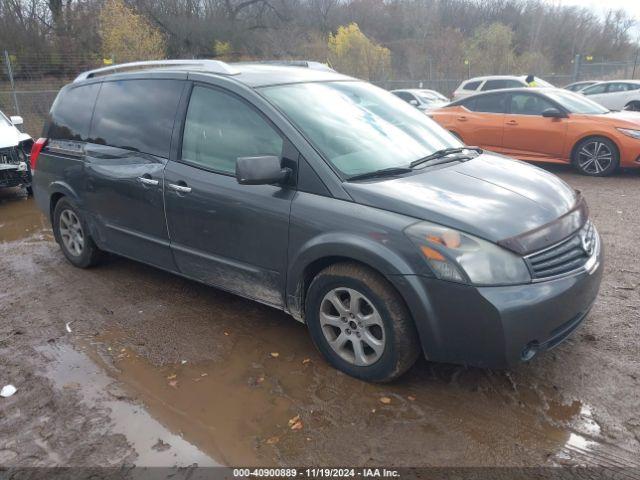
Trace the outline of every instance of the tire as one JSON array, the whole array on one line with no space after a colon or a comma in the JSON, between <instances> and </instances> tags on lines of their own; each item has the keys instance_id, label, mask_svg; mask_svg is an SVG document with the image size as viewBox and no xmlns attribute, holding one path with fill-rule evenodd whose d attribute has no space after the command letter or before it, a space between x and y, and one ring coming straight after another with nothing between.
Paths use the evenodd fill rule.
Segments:
<instances>
[{"instance_id":1,"label":"tire","mask_svg":"<svg viewBox=\"0 0 640 480\"><path fill-rule=\"evenodd\" d=\"M34 196L33 195L33 187L31 186L27 186L26 189L27 195L30 197Z\"/></svg>"},{"instance_id":2,"label":"tire","mask_svg":"<svg viewBox=\"0 0 640 480\"><path fill-rule=\"evenodd\" d=\"M616 171L619 165L619 153L615 144L610 140L604 137L590 137L580 141L574 148L572 158L572 162L579 172L585 175L601 177L609 175Z\"/></svg>"},{"instance_id":3,"label":"tire","mask_svg":"<svg viewBox=\"0 0 640 480\"><path fill-rule=\"evenodd\" d=\"M99 250L89 233L89 229L78 208L69 198L64 197L57 202L54 210L53 219L53 226L54 236L67 260L76 267L83 268L88 268L98 264L103 255L103 251Z\"/></svg>"},{"instance_id":4,"label":"tire","mask_svg":"<svg viewBox=\"0 0 640 480\"><path fill-rule=\"evenodd\" d=\"M306 320L311 337L315 345L332 366L353 377L372 382L389 382L399 377L414 364L420 352L417 331L403 300L392 286L380 274L369 268L356 263L341 263L327 267L314 278L308 290L305 305Z\"/></svg>"},{"instance_id":5,"label":"tire","mask_svg":"<svg viewBox=\"0 0 640 480\"><path fill-rule=\"evenodd\" d=\"M640 101L631 101L633 102L629 102L624 108L624 110L629 111L636 111L636 112L640 111Z\"/></svg>"}]
</instances>

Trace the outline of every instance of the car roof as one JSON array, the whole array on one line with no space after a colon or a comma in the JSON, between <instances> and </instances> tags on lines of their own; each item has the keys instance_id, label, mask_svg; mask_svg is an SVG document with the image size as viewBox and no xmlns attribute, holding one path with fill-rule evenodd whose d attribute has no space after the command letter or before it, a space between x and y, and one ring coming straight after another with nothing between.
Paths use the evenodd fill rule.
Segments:
<instances>
[{"instance_id":1,"label":"car roof","mask_svg":"<svg viewBox=\"0 0 640 480\"><path fill-rule=\"evenodd\" d=\"M518 92L522 92L543 94L555 91L566 93L568 92L562 88L552 87L520 87L518 88L510 88L491 90L479 92L457 100L449 104L449 106L456 106L475 98L495 94L502 94Z\"/></svg>"},{"instance_id":2,"label":"car roof","mask_svg":"<svg viewBox=\"0 0 640 480\"><path fill-rule=\"evenodd\" d=\"M598 81L593 83L596 83L601 84L622 83L629 83L640 84L640 80L628 79L620 79L618 80L614 80ZM579 83L581 82L577 82L575 83Z\"/></svg>"},{"instance_id":3,"label":"car roof","mask_svg":"<svg viewBox=\"0 0 640 480\"><path fill-rule=\"evenodd\" d=\"M510 79L523 80L527 77L524 75L494 75L490 76L482 76L474 77L469 79L462 83L465 83L469 81L481 81L485 80L504 79Z\"/></svg>"},{"instance_id":4,"label":"car roof","mask_svg":"<svg viewBox=\"0 0 640 480\"><path fill-rule=\"evenodd\" d=\"M239 62L233 63L216 62L213 66L222 65L221 69L213 68L204 60L200 66L195 60L193 64L188 63L171 65L169 60L164 66L159 61L157 66L149 65L145 67L144 62L140 62L140 68L126 71L118 71L114 68L111 73L106 69L100 69L80 74L73 83L79 83L85 80L98 80L121 79L132 77L139 78L147 73L180 73L184 74L193 73L215 77L223 77L228 78L253 88L274 85L296 83L337 81L357 80L351 77L337 73L329 68L320 68L299 66L302 62L288 64ZM99 73L105 73L104 75L94 76Z\"/></svg>"}]
</instances>

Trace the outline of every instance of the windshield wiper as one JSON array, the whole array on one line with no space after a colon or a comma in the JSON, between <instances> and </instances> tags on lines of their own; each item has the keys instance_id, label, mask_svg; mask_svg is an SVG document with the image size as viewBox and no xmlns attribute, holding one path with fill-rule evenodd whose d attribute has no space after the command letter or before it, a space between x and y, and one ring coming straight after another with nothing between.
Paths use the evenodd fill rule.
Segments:
<instances>
[{"instance_id":1,"label":"windshield wiper","mask_svg":"<svg viewBox=\"0 0 640 480\"><path fill-rule=\"evenodd\" d=\"M482 153L482 149L478 147L457 147L455 148L448 148L439 150L427 156L414 161L409 165L412 168L418 165L429 162L436 159L441 159L450 155L462 153L469 151L475 151L478 153ZM449 160L455 160L460 157L455 157ZM437 162L440 163L445 163L443 162Z\"/></svg>"},{"instance_id":2,"label":"windshield wiper","mask_svg":"<svg viewBox=\"0 0 640 480\"><path fill-rule=\"evenodd\" d=\"M348 181L361 180L384 177L402 174L411 172L413 169L406 167L392 167L388 168L385 168L369 172L354 175L347 178Z\"/></svg>"}]
</instances>

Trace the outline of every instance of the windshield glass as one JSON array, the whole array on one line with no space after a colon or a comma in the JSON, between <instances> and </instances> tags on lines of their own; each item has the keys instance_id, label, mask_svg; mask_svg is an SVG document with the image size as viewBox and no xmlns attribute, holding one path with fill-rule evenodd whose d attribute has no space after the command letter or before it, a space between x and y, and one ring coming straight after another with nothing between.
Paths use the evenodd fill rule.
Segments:
<instances>
[{"instance_id":1,"label":"windshield glass","mask_svg":"<svg viewBox=\"0 0 640 480\"><path fill-rule=\"evenodd\" d=\"M571 113L584 114L604 114L609 112L608 109L593 101L581 95L569 91L555 90L553 91L545 91L544 93L551 99L558 103Z\"/></svg>"},{"instance_id":2,"label":"windshield glass","mask_svg":"<svg viewBox=\"0 0 640 480\"><path fill-rule=\"evenodd\" d=\"M431 96L435 98L440 100L447 101L448 99L443 95L438 92L431 90L424 90L420 92L421 94Z\"/></svg>"},{"instance_id":3,"label":"windshield glass","mask_svg":"<svg viewBox=\"0 0 640 480\"><path fill-rule=\"evenodd\" d=\"M282 85L262 88L262 92L274 104L297 126L328 161L344 175L349 176L371 172L385 168L398 167L407 167L411 162L431 154L440 149L463 146L459 140L421 112L389 92L364 82L325 82Z\"/></svg>"},{"instance_id":4,"label":"windshield glass","mask_svg":"<svg viewBox=\"0 0 640 480\"><path fill-rule=\"evenodd\" d=\"M423 103L430 103L440 101L440 99L434 95L426 93L420 92L421 93L417 93L417 95Z\"/></svg>"}]
</instances>

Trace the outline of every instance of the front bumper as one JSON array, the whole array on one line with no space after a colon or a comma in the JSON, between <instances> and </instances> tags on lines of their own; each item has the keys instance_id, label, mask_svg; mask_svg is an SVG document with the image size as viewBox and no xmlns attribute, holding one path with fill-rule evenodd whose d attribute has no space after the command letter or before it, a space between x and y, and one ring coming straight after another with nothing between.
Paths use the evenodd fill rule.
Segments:
<instances>
[{"instance_id":1,"label":"front bumper","mask_svg":"<svg viewBox=\"0 0 640 480\"><path fill-rule=\"evenodd\" d=\"M6 165L0 164L0 188L16 187L22 185L27 186L31 186L31 176L28 168L20 169L16 166L12 165Z\"/></svg>"},{"instance_id":2,"label":"front bumper","mask_svg":"<svg viewBox=\"0 0 640 480\"><path fill-rule=\"evenodd\" d=\"M416 322L425 355L429 360L491 368L506 368L528 360L536 354L555 347L569 336L581 323L587 315L597 296L601 282L603 253L600 242L587 270L556 279L523 285L478 288L419 276L403 276L401 289Z\"/></svg>"}]
</instances>

